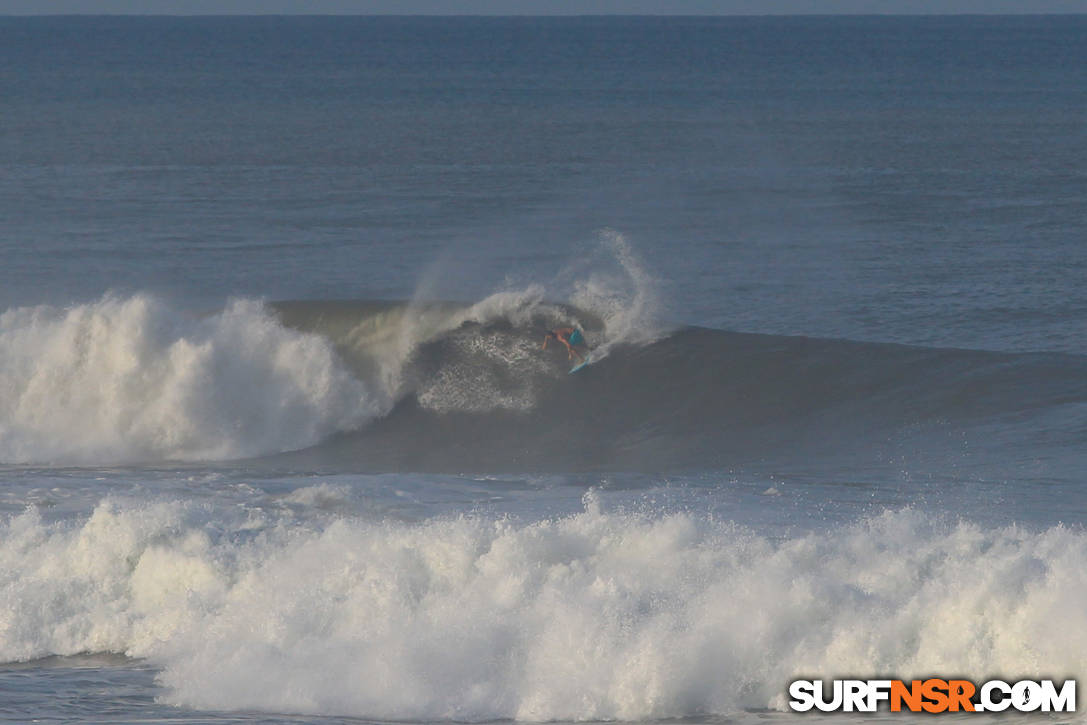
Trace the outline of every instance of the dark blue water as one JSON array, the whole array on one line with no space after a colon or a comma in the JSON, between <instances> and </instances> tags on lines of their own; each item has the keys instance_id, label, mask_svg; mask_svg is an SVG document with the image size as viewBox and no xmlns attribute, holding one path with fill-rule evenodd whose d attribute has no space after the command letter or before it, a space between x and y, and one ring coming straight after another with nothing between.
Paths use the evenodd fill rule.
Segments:
<instances>
[{"instance_id":1,"label":"dark blue water","mask_svg":"<svg viewBox=\"0 0 1087 725\"><path fill-rule=\"evenodd\" d=\"M803 675L1077 676L1087 671L1084 615L1087 290L1087 18L1063 17L619 18L0 18L0 662L0 717L6 720L236 722L555 720L784 719L784 682ZM562 349L540 350L544 330L569 323L584 328L594 363L571 377Z\"/></svg>"},{"instance_id":2,"label":"dark blue water","mask_svg":"<svg viewBox=\"0 0 1087 725\"><path fill-rule=\"evenodd\" d=\"M994 349L1084 351L1080 329L1068 325L1083 316L1084 120L1087 98L1081 18L566 19L220 18L7 19L2 22L5 112L3 131L5 251L4 305L93 299L106 290L150 290L201 301L245 293L276 298L410 297L430 264L454 270L434 292L474 300L505 280L551 280L605 226L627 234L667 286L675 319L718 327ZM74 280L56 273L61 267L81 270Z\"/></svg>"}]
</instances>

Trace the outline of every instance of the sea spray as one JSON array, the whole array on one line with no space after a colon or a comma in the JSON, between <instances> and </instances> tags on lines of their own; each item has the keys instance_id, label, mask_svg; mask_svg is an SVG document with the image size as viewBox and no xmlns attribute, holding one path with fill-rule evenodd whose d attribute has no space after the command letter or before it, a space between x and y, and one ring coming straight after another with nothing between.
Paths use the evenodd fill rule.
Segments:
<instances>
[{"instance_id":1,"label":"sea spray","mask_svg":"<svg viewBox=\"0 0 1087 725\"><path fill-rule=\"evenodd\" d=\"M10 309L0 316L0 463L110 464L168 460L222 460L264 455L309 446L336 432L356 428L386 413L408 394L434 412L477 412L533 409L540 399L539 381L563 371L537 348L544 329L561 324L580 325L603 356L614 343L640 341L631 331L650 329L614 316L617 309L633 315L644 305L623 306L615 301L626 292L596 279L584 288L596 290L601 309L579 309L549 301L544 285L499 291L475 303L416 303L390 305L329 324L321 302L303 303L311 314L292 312L292 302L267 306L256 300L235 299L222 311L206 316L192 315L148 294L113 296L66 308L45 306ZM422 351L435 343L449 355L428 367Z\"/></svg>"},{"instance_id":2,"label":"sea spray","mask_svg":"<svg viewBox=\"0 0 1087 725\"><path fill-rule=\"evenodd\" d=\"M660 339L668 330L660 320L661 304L657 281L649 274L627 239L611 229L600 233L593 258L581 260L573 283L533 283L520 288L500 289L471 304L427 300L419 295L404 303L290 303L276 305L289 324L327 336L358 377L370 383L373 394L387 410L406 397L413 396L423 408L439 413L461 412L484 413L500 410L527 411L536 408L542 395L540 381L567 372L551 356L538 350L545 331L558 326L577 326L585 332L596 362L604 359L616 345L644 345ZM355 323L346 322L345 313L354 308ZM559 302L569 296L569 304Z\"/></svg>"},{"instance_id":3,"label":"sea spray","mask_svg":"<svg viewBox=\"0 0 1087 725\"><path fill-rule=\"evenodd\" d=\"M592 270L588 276L576 278L570 300L573 305L593 312L602 320L603 330L594 351L594 359L599 360L607 356L613 347L620 344L646 344L654 342L667 334L669 327L663 319L663 302L659 282L647 269L628 239L617 230L607 229L599 234L599 247L612 263L609 267Z\"/></svg>"}]
</instances>

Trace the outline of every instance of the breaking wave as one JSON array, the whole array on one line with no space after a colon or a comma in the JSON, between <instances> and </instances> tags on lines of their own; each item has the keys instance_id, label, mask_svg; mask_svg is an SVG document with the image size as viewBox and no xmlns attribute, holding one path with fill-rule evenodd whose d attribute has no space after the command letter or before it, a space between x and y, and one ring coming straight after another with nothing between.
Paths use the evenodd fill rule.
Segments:
<instances>
[{"instance_id":1,"label":"breaking wave","mask_svg":"<svg viewBox=\"0 0 1087 725\"><path fill-rule=\"evenodd\" d=\"M7 310L0 317L0 463L44 463L106 464L169 460L225 460L260 456L312 446L338 432L358 429L409 399L433 414L531 410L539 403L545 385L566 373L554 350L540 351L544 331L560 324L582 327L598 361L606 359L614 345L645 344L665 334L656 322L653 283L620 235L608 234L603 242L615 261L611 272L599 271L576 283L572 294L585 308L549 303L543 285L500 291L474 303L399 302L287 302L268 304L253 300L235 300L219 313L197 317L148 295L108 296L95 302L63 308L45 306Z\"/></svg>"},{"instance_id":2,"label":"breaking wave","mask_svg":"<svg viewBox=\"0 0 1087 725\"><path fill-rule=\"evenodd\" d=\"M88 652L116 652L147 659L158 668L166 702L202 708L336 714L394 720L577 720L670 718L784 707L785 683L796 677L891 673L907 679L941 672L1013 678L1087 676L1087 613L1087 535L1061 526L1037 532L945 521L911 510L883 513L839 530L774 541L730 523L682 513L655 515L603 511L590 492L583 513L534 523L482 516L433 519L414 524L346 519L307 525L221 511L213 519L198 505L104 501L83 520L48 525L32 510L0 523L0 661Z\"/></svg>"},{"instance_id":3,"label":"breaking wave","mask_svg":"<svg viewBox=\"0 0 1087 725\"><path fill-rule=\"evenodd\" d=\"M311 445L335 431L355 427L377 411L366 385L347 373L325 339L284 328L257 301L237 300L220 313L203 319L187 315L146 294L125 298L107 297L97 302L63 309L43 306L10 310L0 316L0 460L6 463L47 462L93 463L156 459L227 459Z\"/></svg>"},{"instance_id":4,"label":"breaking wave","mask_svg":"<svg viewBox=\"0 0 1087 725\"><path fill-rule=\"evenodd\" d=\"M738 333L700 328L668 329L659 322L661 302L653 279L642 269L620 235L606 238L614 269L591 273L566 288L562 304L542 285L497 292L475 303L407 301L234 301L219 313L196 317L144 294L64 308L9 309L0 320L0 463L104 463L260 458L297 470L483 472L654 471L723 469L759 461L810 463L832 458L839 472L850 458L861 464L923 459L959 467L988 459L997 465L1034 466L1035 474L1069 476L1087 466L1087 357L1062 354L1012 354ZM565 349L540 349L545 331L560 324L581 327L592 351L592 364L572 376Z\"/></svg>"}]
</instances>

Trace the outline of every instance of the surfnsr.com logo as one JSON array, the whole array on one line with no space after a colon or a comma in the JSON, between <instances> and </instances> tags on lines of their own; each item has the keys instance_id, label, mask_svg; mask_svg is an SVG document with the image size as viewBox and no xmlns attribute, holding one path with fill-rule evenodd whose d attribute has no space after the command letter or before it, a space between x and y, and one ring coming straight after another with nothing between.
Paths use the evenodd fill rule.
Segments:
<instances>
[{"instance_id":1,"label":"surfnsr.com logo","mask_svg":"<svg viewBox=\"0 0 1087 725\"><path fill-rule=\"evenodd\" d=\"M822 680L796 680L789 685L789 706L795 712L806 712L814 709L825 712L876 712L885 702L891 712L935 713L952 712L999 712L1011 709L1022 712L1074 712L1076 707L1076 680L1066 680L1059 687L1051 680L1026 680L1010 683L1000 680L990 680L979 685L967 680L931 678L906 682L899 680L833 680L827 688Z\"/></svg>"}]
</instances>

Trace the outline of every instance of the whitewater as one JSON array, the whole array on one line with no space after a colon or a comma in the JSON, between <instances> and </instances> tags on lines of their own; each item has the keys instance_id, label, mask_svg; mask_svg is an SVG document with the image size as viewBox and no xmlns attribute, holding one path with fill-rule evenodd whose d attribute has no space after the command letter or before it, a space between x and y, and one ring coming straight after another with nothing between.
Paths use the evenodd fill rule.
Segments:
<instances>
[{"instance_id":1,"label":"whitewater","mask_svg":"<svg viewBox=\"0 0 1087 725\"><path fill-rule=\"evenodd\" d=\"M645 301L659 295L623 235L608 231L600 240L613 254L612 274L578 282L569 302L552 302L543 286L497 292L477 302L233 300L221 311L194 313L145 293L62 307L15 308L0 316L0 347L5 390L0 435L6 481L0 539L0 660L63 671L99 667L105 653L153 668L158 707L419 721L632 721L787 711L784 685L800 673L890 673L905 679L949 672L1079 679L1086 671L1083 607L1087 539L1066 505L1040 506L1037 486L1018 492L994 489L993 476L1045 476L1049 490L1076 489L1084 463L1077 430L1066 425L1087 402L1087 362L1079 357L983 352L738 333L662 324ZM567 320L581 326L594 349L594 364L571 376L564 355L541 351L542 331ZM1005 514L1009 502L1034 513L1026 524Z\"/></svg>"},{"instance_id":2,"label":"whitewater","mask_svg":"<svg viewBox=\"0 0 1087 725\"><path fill-rule=\"evenodd\" d=\"M336 519L318 526L293 526L276 515L236 521L209 520L197 505L101 502L87 519L67 525L47 524L33 511L11 518L3 533L2 562L23 575L0 582L6 609L1 656L10 661L93 652L120 652L161 666L162 701L200 708L360 714L380 720L638 720L785 707L781 683L797 672L896 672L907 678L942 671L1014 672L1018 676L1082 677L1084 641L1050 625L1055 618L1082 629L1087 537L1061 526L1034 533L1011 527L987 530L966 523L938 522L913 510L881 514L834 532L773 541L734 524L681 513L663 516L604 510L591 492L579 514L530 523L478 515L441 517L413 524ZM295 499L336 493L300 490Z\"/></svg>"},{"instance_id":3,"label":"whitewater","mask_svg":"<svg viewBox=\"0 0 1087 725\"><path fill-rule=\"evenodd\" d=\"M405 301L401 303L322 301L269 303L236 298L222 311L201 315L176 308L144 292L123 298L110 294L97 301L63 308L44 306L10 309L0 314L0 385L10 392L0 403L0 462L9 464L72 463L110 465L164 461L219 461L254 457L312 446L337 432L356 430L410 395L419 406L436 413L531 409L541 402L540 379L561 380L562 367L539 350L545 332L564 323L584 328L596 363L606 360L615 345L644 346L666 334L655 304L654 284L621 235L609 230L600 242L612 251L619 276L597 275L578 280L570 301L585 308L547 303L543 285L497 292L473 304Z\"/></svg>"}]
</instances>

